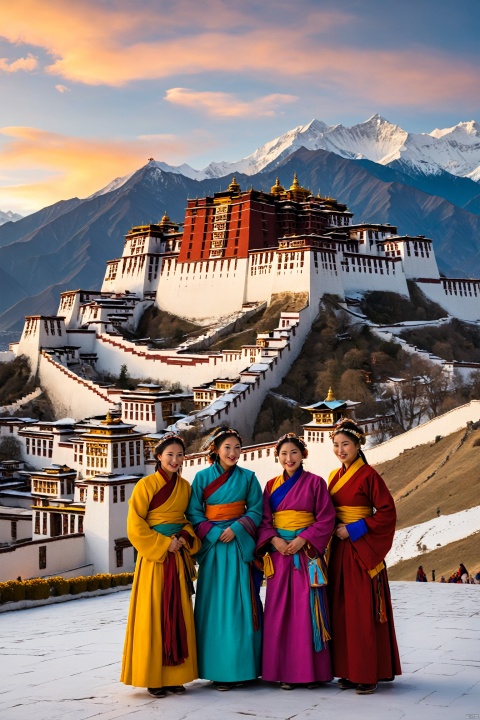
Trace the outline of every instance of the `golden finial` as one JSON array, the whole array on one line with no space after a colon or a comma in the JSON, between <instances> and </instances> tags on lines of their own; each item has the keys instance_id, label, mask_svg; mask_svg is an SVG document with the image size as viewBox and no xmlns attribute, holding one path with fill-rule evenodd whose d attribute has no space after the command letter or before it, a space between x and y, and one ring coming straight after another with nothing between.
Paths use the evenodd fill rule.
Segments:
<instances>
[{"instance_id":1,"label":"golden finial","mask_svg":"<svg viewBox=\"0 0 480 720\"><path fill-rule=\"evenodd\" d=\"M108 425L112 423L112 418L110 410L108 410L105 419L104 424Z\"/></svg>"},{"instance_id":2,"label":"golden finial","mask_svg":"<svg viewBox=\"0 0 480 720\"><path fill-rule=\"evenodd\" d=\"M228 190L233 193L239 193L241 189L239 184L238 184L236 180L236 176L234 175L231 182L228 187Z\"/></svg>"},{"instance_id":3,"label":"golden finial","mask_svg":"<svg viewBox=\"0 0 480 720\"><path fill-rule=\"evenodd\" d=\"M325 398L325 402L330 402L335 401L335 396L334 398L332 387L330 387L328 391L327 397Z\"/></svg>"},{"instance_id":4,"label":"golden finial","mask_svg":"<svg viewBox=\"0 0 480 720\"><path fill-rule=\"evenodd\" d=\"M277 176L276 181L274 187L273 185L270 192L275 195L279 195L285 192L284 188L280 185L279 179Z\"/></svg>"},{"instance_id":5,"label":"golden finial","mask_svg":"<svg viewBox=\"0 0 480 720\"><path fill-rule=\"evenodd\" d=\"M294 179L292 184L290 188L290 190L296 190L300 189L300 186L296 172L294 174Z\"/></svg>"},{"instance_id":6,"label":"golden finial","mask_svg":"<svg viewBox=\"0 0 480 720\"><path fill-rule=\"evenodd\" d=\"M171 221L166 211L165 212L160 222L161 225L165 225L171 223Z\"/></svg>"}]
</instances>

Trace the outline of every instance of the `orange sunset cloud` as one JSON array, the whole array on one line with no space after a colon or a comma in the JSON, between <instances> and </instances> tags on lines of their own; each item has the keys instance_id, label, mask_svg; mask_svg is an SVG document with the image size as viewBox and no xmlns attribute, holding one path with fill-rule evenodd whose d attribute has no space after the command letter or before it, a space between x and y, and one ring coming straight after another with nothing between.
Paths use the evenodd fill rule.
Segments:
<instances>
[{"instance_id":1,"label":"orange sunset cloud","mask_svg":"<svg viewBox=\"0 0 480 720\"><path fill-rule=\"evenodd\" d=\"M233 94L221 92L214 92L196 91L186 88L173 88L168 90L164 99L171 103L203 111L211 115L222 117L270 117L276 114L281 105L294 102L299 99L296 95L272 94L255 99L250 102L240 101Z\"/></svg>"},{"instance_id":2,"label":"orange sunset cloud","mask_svg":"<svg viewBox=\"0 0 480 720\"><path fill-rule=\"evenodd\" d=\"M17 0L0 6L0 21L3 36L12 43L41 47L53 58L43 70L70 81L93 85L121 86L134 81L166 78L184 74L223 73L274 79L292 87L297 83L308 83L313 92L336 88L338 93L359 96L367 103L383 102L394 105L442 104L447 100L471 98L478 90L478 71L475 65L455 56L425 49L359 47L343 44L340 37L332 38L331 29L352 21L346 13L321 10L290 14L288 28L284 18L276 19L289 6L279 1L275 14L252 14L248 3L233 7L227 3L211 0L205 3L178 2L141 5L125 2L109 7L83 1L68 4L60 0ZM209 98L201 94L200 110L227 116L228 110L221 97ZM177 101L188 104L189 97L177 95ZM242 104L237 102L237 116L242 116ZM262 114L261 104L252 107Z\"/></svg>"},{"instance_id":3,"label":"orange sunset cloud","mask_svg":"<svg viewBox=\"0 0 480 720\"><path fill-rule=\"evenodd\" d=\"M13 201L18 207L19 203L28 211L40 208L62 199L73 197L86 197L102 188L115 178L135 171L147 162L149 156L156 155L161 159L172 162L192 151L200 141L198 135L183 139L174 135L163 135L143 136L130 141L76 138L48 132L29 127L8 127L0 129L0 133L6 140L0 144L0 163L2 170L0 189L0 207L8 207ZM35 181L17 184L14 176L19 172L30 175ZM208 142L208 138L202 135L202 142Z\"/></svg>"}]
</instances>

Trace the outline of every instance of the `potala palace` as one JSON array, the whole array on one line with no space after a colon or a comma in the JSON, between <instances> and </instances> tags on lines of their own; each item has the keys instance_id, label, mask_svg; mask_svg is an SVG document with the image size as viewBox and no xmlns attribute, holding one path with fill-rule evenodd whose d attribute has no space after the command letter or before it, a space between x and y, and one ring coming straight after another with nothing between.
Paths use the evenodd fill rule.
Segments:
<instances>
[{"instance_id":1,"label":"potala palace","mask_svg":"<svg viewBox=\"0 0 480 720\"><path fill-rule=\"evenodd\" d=\"M415 282L424 294L458 319L473 321L480 319L480 280L440 278L431 239L399 235L396 227L387 224L355 223L347 206L301 187L295 175L289 190L276 183L270 191L242 190L234 178L227 190L202 199L188 199L183 228L165 214L160 223L133 227L126 237L122 257L108 261L102 289L79 289L62 293L57 316L27 315L21 340L0 356L4 362L22 354L28 357L39 386L47 392L59 420L48 422L16 417L0 417L0 437L13 436L22 443L23 461L7 461L0 466L0 579L129 571L134 567L134 552L126 536L127 503L136 481L154 468L153 448L168 426L185 427L193 423L205 433L226 422L248 436L268 390L278 386L302 348L324 294L335 294L345 301L370 290L391 291L408 297L407 279ZM135 331L145 310L151 305L208 327L203 335L172 349L155 349L147 341L126 341L121 330ZM310 454L306 465L325 477L334 464L328 433L340 417L354 413L354 402L329 396L308 408L313 418L303 427ZM305 299L298 311L281 313L277 330L258 334L256 344L214 352L208 347L285 291ZM369 459L376 463L438 434L438 419L372 449ZM278 471L271 443L245 447L240 462L255 470L262 485ZM124 364L132 378L149 379L132 391L96 383L95 371L118 374ZM448 428L480 417L477 401L449 413ZM187 456L183 474L189 479L207 463L204 453ZM375 433L389 420L383 416L361 420L367 432ZM196 411L182 420L180 403L193 396ZM164 389L167 384L180 384L182 391Z\"/></svg>"}]
</instances>

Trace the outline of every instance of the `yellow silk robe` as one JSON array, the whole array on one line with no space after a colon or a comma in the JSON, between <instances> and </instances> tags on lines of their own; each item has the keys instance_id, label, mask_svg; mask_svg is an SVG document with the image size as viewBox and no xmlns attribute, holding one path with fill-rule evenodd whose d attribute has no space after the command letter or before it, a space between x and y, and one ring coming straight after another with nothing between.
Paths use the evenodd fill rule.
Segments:
<instances>
[{"instance_id":1,"label":"yellow silk robe","mask_svg":"<svg viewBox=\"0 0 480 720\"><path fill-rule=\"evenodd\" d=\"M149 506L153 497L165 483L160 474L156 473L139 480L130 498L127 525L128 537L138 552L135 574L132 589L122 664L121 681L126 684L142 687L158 687L180 685L198 678L195 633L191 598L188 592L184 572L184 565L180 555L176 554L176 564L180 582L182 607L187 633L189 654L184 663L177 666L162 666L163 641L162 636L162 621L163 566L171 539L150 528L161 523L182 523L186 531L194 537L193 547L188 550L192 555L199 550L201 543L194 534L192 526L186 519L185 512L191 493L191 485L179 475L174 492L162 506L149 512Z\"/></svg>"}]
</instances>

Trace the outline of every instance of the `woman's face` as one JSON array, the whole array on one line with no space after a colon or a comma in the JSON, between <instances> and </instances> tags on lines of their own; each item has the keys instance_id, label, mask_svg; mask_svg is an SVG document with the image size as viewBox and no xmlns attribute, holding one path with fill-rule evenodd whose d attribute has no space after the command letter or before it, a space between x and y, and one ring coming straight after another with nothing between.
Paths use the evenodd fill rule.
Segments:
<instances>
[{"instance_id":1,"label":"woman's face","mask_svg":"<svg viewBox=\"0 0 480 720\"><path fill-rule=\"evenodd\" d=\"M166 446L161 453L157 454L157 459L160 461L162 470L170 477L176 472L180 471L184 458L184 454L183 447L178 443L173 443Z\"/></svg>"},{"instance_id":2,"label":"woman's face","mask_svg":"<svg viewBox=\"0 0 480 720\"><path fill-rule=\"evenodd\" d=\"M279 462L288 475L292 476L302 463L303 455L299 448L293 442L286 442L281 445L278 455Z\"/></svg>"},{"instance_id":3,"label":"woman's face","mask_svg":"<svg viewBox=\"0 0 480 720\"><path fill-rule=\"evenodd\" d=\"M344 433L340 432L334 436L333 445L333 449L334 453L341 462L347 468L357 459L360 445L350 436Z\"/></svg>"},{"instance_id":4,"label":"woman's face","mask_svg":"<svg viewBox=\"0 0 480 720\"><path fill-rule=\"evenodd\" d=\"M241 453L241 445L237 437L226 437L217 449L220 464L225 471L237 464Z\"/></svg>"}]
</instances>

